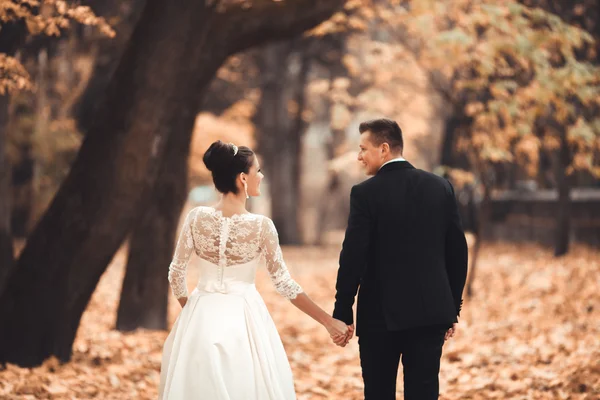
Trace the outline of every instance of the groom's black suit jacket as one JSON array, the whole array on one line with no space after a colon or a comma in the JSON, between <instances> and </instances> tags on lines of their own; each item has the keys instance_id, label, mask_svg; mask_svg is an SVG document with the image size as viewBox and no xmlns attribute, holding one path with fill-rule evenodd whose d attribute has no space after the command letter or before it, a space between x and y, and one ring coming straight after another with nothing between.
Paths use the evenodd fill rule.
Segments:
<instances>
[{"instance_id":1,"label":"groom's black suit jacket","mask_svg":"<svg viewBox=\"0 0 600 400\"><path fill-rule=\"evenodd\" d=\"M337 291L333 316L349 324L353 323L352 306L359 286L357 313L357 334L369 331L392 331L431 326L449 326L458 319L462 303L462 293L467 273L467 245L460 221L453 188L447 180L430 173L415 168L407 161L395 161L383 166L375 176L353 187L350 198L350 215L341 253L336 287Z\"/></svg>"}]
</instances>

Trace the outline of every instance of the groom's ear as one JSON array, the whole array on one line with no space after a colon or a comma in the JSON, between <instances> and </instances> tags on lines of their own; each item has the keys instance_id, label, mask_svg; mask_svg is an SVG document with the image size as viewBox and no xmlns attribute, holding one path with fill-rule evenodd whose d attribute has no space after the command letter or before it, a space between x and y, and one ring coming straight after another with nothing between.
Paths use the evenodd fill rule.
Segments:
<instances>
[{"instance_id":1,"label":"groom's ear","mask_svg":"<svg viewBox=\"0 0 600 400\"><path fill-rule=\"evenodd\" d=\"M390 152L390 147L388 143L386 142L385 142L381 145L380 150L382 154L383 154L387 152Z\"/></svg>"}]
</instances>

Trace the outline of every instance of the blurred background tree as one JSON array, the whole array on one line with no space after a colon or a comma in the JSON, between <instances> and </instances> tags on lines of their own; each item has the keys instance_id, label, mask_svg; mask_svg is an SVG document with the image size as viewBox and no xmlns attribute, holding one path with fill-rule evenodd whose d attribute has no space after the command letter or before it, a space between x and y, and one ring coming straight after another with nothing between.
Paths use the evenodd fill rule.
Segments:
<instances>
[{"instance_id":1,"label":"blurred background tree","mask_svg":"<svg viewBox=\"0 0 600 400\"><path fill-rule=\"evenodd\" d=\"M409 11L402 13L403 26L412 41L421 64L443 76L454 104L458 104L463 124L453 133L454 149L463 158L464 168L472 173L484 194L476 232L482 232L489 218L489 204L492 190L500 188L514 188L516 180L549 176L540 170L542 154L553 175L553 186L558 188L558 212L556 216L555 255L562 255L568 251L569 233L570 190L575 180L589 183L600 176L597 155L600 127L598 118L600 79L594 36L583 30L569 25L558 16L539 8L531 8L514 1L499 6L494 2L459 1L445 4L425 2L411 3ZM477 262L480 239L475 248L473 264ZM472 266L471 279L476 275Z\"/></svg>"}]
</instances>

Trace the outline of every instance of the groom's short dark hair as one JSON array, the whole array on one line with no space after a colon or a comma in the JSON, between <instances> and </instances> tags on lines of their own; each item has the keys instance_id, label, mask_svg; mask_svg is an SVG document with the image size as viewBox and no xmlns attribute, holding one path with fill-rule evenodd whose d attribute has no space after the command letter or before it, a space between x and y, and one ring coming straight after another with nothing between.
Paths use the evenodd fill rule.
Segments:
<instances>
[{"instance_id":1,"label":"groom's short dark hair","mask_svg":"<svg viewBox=\"0 0 600 400\"><path fill-rule=\"evenodd\" d=\"M397 151L402 150L404 146L402 132L399 126L395 121L384 118L379 119L375 119L363 122L359 126L359 131L361 134L367 131L371 132L371 138L375 145L379 146L384 143L387 143L393 151Z\"/></svg>"}]
</instances>

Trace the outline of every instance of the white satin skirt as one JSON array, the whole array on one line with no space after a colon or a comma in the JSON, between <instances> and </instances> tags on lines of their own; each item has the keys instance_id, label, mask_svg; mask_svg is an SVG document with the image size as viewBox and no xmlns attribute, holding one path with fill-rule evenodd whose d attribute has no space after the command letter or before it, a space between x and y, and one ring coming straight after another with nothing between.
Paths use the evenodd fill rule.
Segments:
<instances>
[{"instance_id":1,"label":"white satin skirt","mask_svg":"<svg viewBox=\"0 0 600 400\"><path fill-rule=\"evenodd\" d=\"M291 368L278 332L262 298L253 284L240 282L225 293L209 292L196 288L189 297L164 344L159 392L159 399L168 400L286 400L296 399Z\"/></svg>"}]
</instances>

